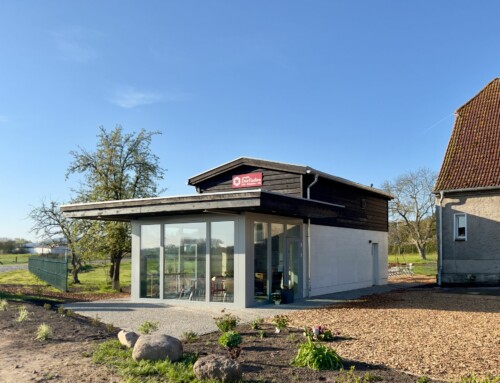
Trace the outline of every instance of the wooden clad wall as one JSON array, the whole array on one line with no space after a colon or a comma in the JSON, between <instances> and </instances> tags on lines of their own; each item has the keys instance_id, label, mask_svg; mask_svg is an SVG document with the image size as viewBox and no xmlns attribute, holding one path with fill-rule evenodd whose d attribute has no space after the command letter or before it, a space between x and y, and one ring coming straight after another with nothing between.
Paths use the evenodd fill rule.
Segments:
<instances>
[{"instance_id":1,"label":"wooden clad wall","mask_svg":"<svg viewBox=\"0 0 500 383\"><path fill-rule=\"evenodd\" d=\"M239 190L241 191L246 189L232 189L232 176L258 172L263 172L263 186L260 188L263 190L290 195L297 197L302 197L302 192L301 175L293 173L250 166L242 166L231 171L220 174L208 180L200 182L197 186L200 193L204 193L225 192Z\"/></svg>"},{"instance_id":2,"label":"wooden clad wall","mask_svg":"<svg viewBox=\"0 0 500 383\"><path fill-rule=\"evenodd\" d=\"M311 199L333 203L346 206L340 210L340 215L335 218L318 219L310 221L314 224L369 230L382 231L388 231L388 201L384 198L368 191L331 180L320 178L316 184L311 189ZM307 192L307 187L314 180L313 176L307 175L304 180L305 196Z\"/></svg>"}]
</instances>

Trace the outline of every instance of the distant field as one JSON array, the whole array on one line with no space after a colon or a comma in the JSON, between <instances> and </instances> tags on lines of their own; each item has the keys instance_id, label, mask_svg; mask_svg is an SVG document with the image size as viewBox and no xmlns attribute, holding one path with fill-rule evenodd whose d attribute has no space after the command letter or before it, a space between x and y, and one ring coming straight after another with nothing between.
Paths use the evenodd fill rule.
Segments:
<instances>
[{"instance_id":1,"label":"distant field","mask_svg":"<svg viewBox=\"0 0 500 383\"><path fill-rule=\"evenodd\" d=\"M431 253L427 254L427 260L421 260L418 253L412 254L404 254L398 255L390 254L388 257L388 264L403 264L413 263L414 267L414 273L421 275L427 275L431 276L436 275L437 271L437 253Z\"/></svg>"},{"instance_id":2,"label":"distant field","mask_svg":"<svg viewBox=\"0 0 500 383\"><path fill-rule=\"evenodd\" d=\"M0 265L4 265L23 264L27 264L28 262L28 258L33 254L0 254Z\"/></svg>"},{"instance_id":3,"label":"distant field","mask_svg":"<svg viewBox=\"0 0 500 383\"><path fill-rule=\"evenodd\" d=\"M91 266L86 266L86 271L79 273L79 277L81 284L75 285L71 284L72 279L70 273L68 273L68 286L71 292L74 288L79 291L93 291L110 292L110 281L108 275L109 265L103 264L96 264ZM41 284L39 280L35 277L27 270L17 270L1 273L0 274L0 284L33 285ZM126 261L121 264L120 273L120 285L125 288L130 286L130 270L131 266L130 261Z\"/></svg>"}]
</instances>

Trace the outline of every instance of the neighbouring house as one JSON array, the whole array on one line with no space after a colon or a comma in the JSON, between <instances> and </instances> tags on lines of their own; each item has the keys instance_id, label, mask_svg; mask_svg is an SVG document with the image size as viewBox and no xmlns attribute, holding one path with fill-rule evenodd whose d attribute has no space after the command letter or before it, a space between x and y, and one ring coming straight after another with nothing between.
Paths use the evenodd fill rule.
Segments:
<instances>
[{"instance_id":1,"label":"neighbouring house","mask_svg":"<svg viewBox=\"0 0 500 383\"><path fill-rule=\"evenodd\" d=\"M231 304L237 307L247 307L270 302L274 292L280 291L290 299L290 293L297 299L387 283L388 217L388 202L392 197L383 191L324 173L308 167L248 158L240 158L190 178L188 184L196 188L197 194L188 196L164 197L66 205L60 208L66 216L74 218L127 221L132 222L132 278L131 295L133 300L183 300L199 304Z\"/></svg>"},{"instance_id":2,"label":"neighbouring house","mask_svg":"<svg viewBox=\"0 0 500 383\"><path fill-rule=\"evenodd\" d=\"M435 187L437 203L438 259L438 284L462 284L467 283L490 284L500 284L500 78L492 81L474 97L457 110L455 123Z\"/></svg>"}]
</instances>

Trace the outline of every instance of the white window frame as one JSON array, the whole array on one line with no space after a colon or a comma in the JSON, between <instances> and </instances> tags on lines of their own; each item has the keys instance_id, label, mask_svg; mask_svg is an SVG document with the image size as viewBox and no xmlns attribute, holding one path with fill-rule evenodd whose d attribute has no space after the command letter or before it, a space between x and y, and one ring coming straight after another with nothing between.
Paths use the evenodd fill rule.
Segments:
<instances>
[{"instance_id":1,"label":"white window frame","mask_svg":"<svg viewBox=\"0 0 500 383\"><path fill-rule=\"evenodd\" d=\"M467 239L467 214L465 213L456 213L458 214L454 214L454 240L457 241L466 241ZM463 235L459 235L459 227L458 225L460 217L464 217L465 227L465 234Z\"/></svg>"}]
</instances>

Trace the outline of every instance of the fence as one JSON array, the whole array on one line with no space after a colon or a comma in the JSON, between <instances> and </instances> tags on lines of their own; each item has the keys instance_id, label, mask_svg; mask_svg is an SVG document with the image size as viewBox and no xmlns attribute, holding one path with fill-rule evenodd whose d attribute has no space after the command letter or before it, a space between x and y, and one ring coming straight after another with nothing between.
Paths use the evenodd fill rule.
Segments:
<instances>
[{"instance_id":1,"label":"fence","mask_svg":"<svg viewBox=\"0 0 500 383\"><path fill-rule=\"evenodd\" d=\"M63 291L67 291L68 260L65 258L50 258L38 256L33 256L29 258L29 263L28 268L30 272L54 287Z\"/></svg>"}]
</instances>

